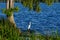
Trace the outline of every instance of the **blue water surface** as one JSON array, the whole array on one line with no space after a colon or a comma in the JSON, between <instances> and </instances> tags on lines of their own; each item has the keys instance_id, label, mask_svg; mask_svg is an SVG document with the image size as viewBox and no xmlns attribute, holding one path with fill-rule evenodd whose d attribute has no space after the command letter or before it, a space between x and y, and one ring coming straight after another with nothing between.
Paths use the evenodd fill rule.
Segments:
<instances>
[{"instance_id":1,"label":"blue water surface","mask_svg":"<svg viewBox=\"0 0 60 40\"><path fill-rule=\"evenodd\" d=\"M14 4L16 8L17 5L19 7L19 11L18 12L14 12L14 17L16 24L18 28L21 28L26 30L28 27L30 21L31 23L31 28L30 29L38 31L42 33L45 33L46 35L47 31L49 34L52 30L52 32L57 30L57 27L59 32L60 32L60 3L55 3L50 6L49 6L44 3L40 3L41 9L42 10L38 13L32 10L28 11L30 10L26 7L25 7L20 3L16 3ZM6 17L6 15L4 13L3 15L1 9L4 8L6 8L6 3L0 3L0 19L2 17ZM48 32L48 31L49 31L50 32Z\"/></svg>"}]
</instances>

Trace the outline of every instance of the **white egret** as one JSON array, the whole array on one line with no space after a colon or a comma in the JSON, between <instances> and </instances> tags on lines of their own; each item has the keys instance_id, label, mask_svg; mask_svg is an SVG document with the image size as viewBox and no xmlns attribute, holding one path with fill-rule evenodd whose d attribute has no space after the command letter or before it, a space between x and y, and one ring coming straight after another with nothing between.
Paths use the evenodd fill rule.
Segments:
<instances>
[{"instance_id":1,"label":"white egret","mask_svg":"<svg viewBox=\"0 0 60 40\"><path fill-rule=\"evenodd\" d=\"M31 27L31 22L29 22L28 29L28 31Z\"/></svg>"}]
</instances>

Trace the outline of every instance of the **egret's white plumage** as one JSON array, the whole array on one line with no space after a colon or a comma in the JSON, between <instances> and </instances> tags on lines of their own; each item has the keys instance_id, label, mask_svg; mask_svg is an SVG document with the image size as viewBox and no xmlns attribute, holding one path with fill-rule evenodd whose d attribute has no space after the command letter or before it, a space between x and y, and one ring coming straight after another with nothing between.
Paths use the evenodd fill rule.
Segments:
<instances>
[{"instance_id":1,"label":"egret's white plumage","mask_svg":"<svg viewBox=\"0 0 60 40\"><path fill-rule=\"evenodd\" d=\"M32 28L31 27L31 22L29 22L28 29Z\"/></svg>"}]
</instances>

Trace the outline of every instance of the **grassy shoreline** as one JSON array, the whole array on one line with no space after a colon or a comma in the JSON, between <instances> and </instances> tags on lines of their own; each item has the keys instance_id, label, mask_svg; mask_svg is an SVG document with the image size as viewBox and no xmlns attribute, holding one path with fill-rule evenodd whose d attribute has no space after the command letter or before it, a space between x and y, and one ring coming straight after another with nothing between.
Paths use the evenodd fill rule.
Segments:
<instances>
[{"instance_id":1,"label":"grassy shoreline","mask_svg":"<svg viewBox=\"0 0 60 40\"><path fill-rule=\"evenodd\" d=\"M60 35L59 37L57 33L55 37L52 35L51 36L45 35L45 36L40 34L36 35L33 31L31 34L31 32L27 30L26 32L22 32L20 33L19 29L16 27L17 28L13 27L13 26L8 20L3 18L4 19L0 19L0 40L60 40Z\"/></svg>"}]
</instances>

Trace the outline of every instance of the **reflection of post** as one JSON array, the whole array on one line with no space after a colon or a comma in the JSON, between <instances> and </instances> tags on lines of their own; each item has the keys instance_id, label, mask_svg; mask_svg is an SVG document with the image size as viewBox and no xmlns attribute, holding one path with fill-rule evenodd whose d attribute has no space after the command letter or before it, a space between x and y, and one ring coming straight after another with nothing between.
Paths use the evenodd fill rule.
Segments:
<instances>
[{"instance_id":1,"label":"reflection of post","mask_svg":"<svg viewBox=\"0 0 60 40\"><path fill-rule=\"evenodd\" d=\"M28 31L31 27L31 22L29 22L28 29Z\"/></svg>"}]
</instances>

